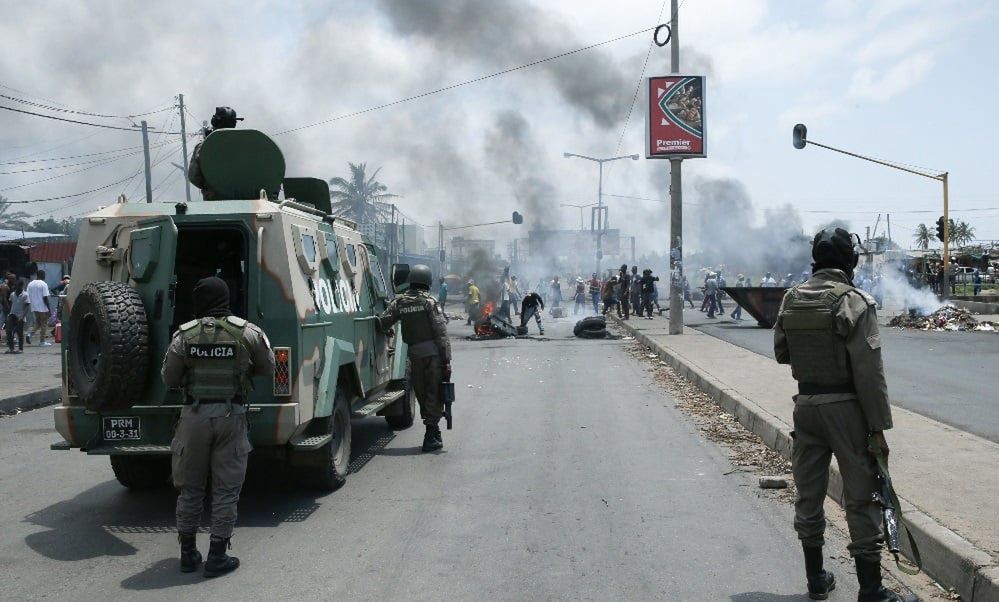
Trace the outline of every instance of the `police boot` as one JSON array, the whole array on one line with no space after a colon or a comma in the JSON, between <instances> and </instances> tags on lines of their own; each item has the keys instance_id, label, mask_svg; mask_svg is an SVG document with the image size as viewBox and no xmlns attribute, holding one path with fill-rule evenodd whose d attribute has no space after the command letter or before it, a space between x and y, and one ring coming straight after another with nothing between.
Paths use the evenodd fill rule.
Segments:
<instances>
[{"instance_id":1,"label":"police boot","mask_svg":"<svg viewBox=\"0 0 999 602\"><path fill-rule=\"evenodd\" d=\"M823 570L823 549L820 547L803 546L808 591L810 599L817 600L823 600L828 599L829 592L835 589L835 578L832 572Z\"/></svg>"},{"instance_id":2,"label":"police boot","mask_svg":"<svg viewBox=\"0 0 999 602\"><path fill-rule=\"evenodd\" d=\"M178 540L181 546L180 561L180 570L185 573L194 572L202 561L202 554L197 550L196 537L196 532L190 533L178 533Z\"/></svg>"},{"instance_id":3,"label":"police boot","mask_svg":"<svg viewBox=\"0 0 999 602\"><path fill-rule=\"evenodd\" d=\"M442 435L438 426L428 424L426 427L426 432L422 447L422 451L425 452L437 451L443 448Z\"/></svg>"},{"instance_id":4,"label":"police boot","mask_svg":"<svg viewBox=\"0 0 999 602\"><path fill-rule=\"evenodd\" d=\"M210 541L210 549L204 567L204 576L208 578L220 576L235 570L240 566L240 562L238 558L227 555L226 551L231 548L230 538L223 538L212 535Z\"/></svg>"},{"instance_id":5,"label":"police boot","mask_svg":"<svg viewBox=\"0 0 999 602\"><path fill-rule=\"evenodd\" d=\"M882 584L881 568L879 560L870 560L856 557L855 561L860 589L858 595L858 602L905 602L904 598L898 594L886 588Z\"/></svg>"}]
</instances>

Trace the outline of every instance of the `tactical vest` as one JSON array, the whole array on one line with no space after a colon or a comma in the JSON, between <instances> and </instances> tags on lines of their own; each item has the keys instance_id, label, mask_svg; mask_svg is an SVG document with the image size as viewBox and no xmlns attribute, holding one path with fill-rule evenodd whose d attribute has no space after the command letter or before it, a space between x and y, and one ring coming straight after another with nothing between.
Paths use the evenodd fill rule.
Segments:
<instances>
[{"instance_id":1,"label":"tactical vest","mask_svg":"<svg viewBox=\"0 0 999 602\"><path fill-rule=\"evenodd\" d=\"M398 302L401 316L403 340L409 345L413 345L434 339L430 311L428 307L428 298L421 295L408 295L400 298Z\"/></svg>"},{"instance_id":2,"label":"tactical vest","mask_svg":"<svg viewBox=\"0 0 999 602\"><path fill-rule=\"evenodd\" d=\"M248 368L251 361L251 354L243 333L248 322L240 318L232 316L222 319L209 317L186 323L180 327L184 350L186 368L184 386L185 394L196 402L204 399L229 400L241 395L245 400L252 387Z\"/></svg>"},{"instance_id":3,"label":"tactical vest","mask_svg":"<svg viewBox=\"0 0 999 602\"><path fill-rule=\"evenodd\" d=\"M793 377L798 381L801 392L813 394L824 393L846 393L852 391L853 385L848 353L845 343L836 333L834 318L836 310L843 297L855 288L846 284L825 280L821 289L799 286L789 290L779 319L786 335Z\"/></svg>"}]
</instances>

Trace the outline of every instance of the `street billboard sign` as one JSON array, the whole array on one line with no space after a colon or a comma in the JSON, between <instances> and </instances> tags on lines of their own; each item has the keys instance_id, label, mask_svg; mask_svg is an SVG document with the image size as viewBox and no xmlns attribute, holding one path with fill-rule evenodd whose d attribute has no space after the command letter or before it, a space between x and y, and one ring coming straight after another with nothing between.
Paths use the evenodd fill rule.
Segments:
<instances>
[{"instance_id":1,"label":"street billboard sign","mask_svg":"<svg viewBox=\"0 0 999 602\"><path fill-rule=\"evenodd\" d=\"M704 111L704 76L671 75L648 78L647 93L648 104L646 134L646 159L696 158L706 156Z\"/></svg>"}]
</instances>

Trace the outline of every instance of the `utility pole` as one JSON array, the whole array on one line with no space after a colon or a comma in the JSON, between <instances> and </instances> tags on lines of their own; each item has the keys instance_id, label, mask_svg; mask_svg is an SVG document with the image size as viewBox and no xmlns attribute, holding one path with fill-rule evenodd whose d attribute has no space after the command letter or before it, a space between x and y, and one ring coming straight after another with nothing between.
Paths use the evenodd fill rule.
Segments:
<instances>
[{"instance_id":1,"label":"utility pole","mask_svg":"<svg viewBox=\"0 0 999 602\"><path fill-rule=\"evenodd\" d=\"M892 243L892 239L890 223L890 213L886 214L887 228L887 232L889 247L890 247Z\"/></svg>"},{"instance_id":2,"label":"utility pole","mask_svg":"<svg viewBox=\"0 0 999 602\"><path fill-rule=\"evenodd\" d=\"M634 264L636 260L636 240L635 236L631 236L631 262Z\"/></svg>"},{"instance_id":3,"label":"utility pole","mask_svg":"<svg viewBox=\"0 0 999 602\"><path fill-rule=\"evenodd\" d=\"M682 197L681 158L670 158L670 239L669 243L671 267L675 266L670 282L670 309L669 332L670 336L683 334L683 266L682 243ZM671 44L671 74L679 74L678 0L671 0L670 40Z\"/></svg>"},{"instance_id":4,"label":"utility pole","mask_svg":"<svg viewBox=\"0 0 999 602\"><path fill-rule=\"evenodd\" d=\"M141 127L144 153L144 164L146 188L146 197L147 203L152 203L151 169L147 122L144 119L141 123Z\"/></svg>"},{"instance_id":5,"label":"utility pole","mask_svg":"<svg viewBox=\"0 0 999 602\"><path fill-rule=\"evenodd\" d=\"M442 279L445 275L445 260L444 237L444 228L442 222L439 221L439 225L438 229L439 233L438 239L439 261L439 275Z\"/></svg>"},{"instance_id":6,"label":"utility pole","mask_svg":"<svg viewBox=\"0 0 999 602\"><path fill-rule=\"evenodd\" d=\"M944 285L941 292L941 297L946 300L950 295L951 270L950 261L950 251L949 247L950 239L949 216L948 191L948 172L945 172L938 177L943 183L943 207L944 229L943 252L944 274Z\"/></svg>"},{"instance_id":7,"label":"utility pole","mask_svg":"<svg viewBox=\"0 0 999 602\"><path fill-rule=\"evenodd\" d=\"M179 103L178 107L180 115L180 122L182 141L182 149L184 172L186 198L187 204L191 202L190 182L187 177L189 167L187 145L186 126L185 115L184 98L183 94L179 94L178 99Z\"/></svg>"}]
</instances>

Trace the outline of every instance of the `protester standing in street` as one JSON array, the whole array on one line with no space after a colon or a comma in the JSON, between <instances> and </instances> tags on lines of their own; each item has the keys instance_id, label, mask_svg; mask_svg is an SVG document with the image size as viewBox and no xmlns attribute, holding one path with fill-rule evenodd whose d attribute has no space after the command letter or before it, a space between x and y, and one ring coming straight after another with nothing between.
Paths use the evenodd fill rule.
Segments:
<instances>
[{"instance_id":1,"label":"protester standing in street","mask_svg":"<svg viewBox=\"0 0 999 602\"><path fill-rule=\"evenodd\" d=\"M725 293L722 289L727 286L726 281L723 276L723 274L720 269L715 275L717 286L717 291L715 296L715 300L717 305L717 312L723 316L725 312L722 299Z\"/></svg>"},{"instance_id":2,"label":"protester standing in street","mask_svg":"<svg viewBox=\"0 0 999 602\"><path fill-rule=\"evenodd\" d=\"M518 278L515 276L511 276L510 283L511 304L514 310L515 315L520 315L520 310L521 294L519 287Z\"/></svg>"},{"instance_id":3,"label":"protester standing in street","mask_svg":"<svg viewBox=\"0 0 999 602\"><path fill-rule=\"evenodd\" d=\"M588 290L591 300L594 314L599 314L599 309L601 286L601 282L596 273L593 273L588 286Z\"/></svg>"},{"instance_id":4,"label":"protester standing in street","mask_svg":"<svg viewBox=\"0 0 999 602\"><path fill-rule=\"evenodd\" d=\"M731 317L736 320L741 321L742 319L742 306L735 302L735 307L731 313ZM745 276L742 274L738 274L736 284L735 282L735 287L742 287L746 286L745 281Z\"/></svg>"},{"instance_id":5,"label":"protester standing in street","mask_svg":"<svg viewBox=\"0 0 999 602\"><path fill-rule=\"evenodd\" d=\"M196 319L181 325L173 337L164 358L161 373L164 384L171 389L181 388L184 392L184 403L171 445L173 483L180 490L176 507L177 528L181 547L181 572L194 572L203 559L195 541L205 503L207 482L211 481L211 532L209 552L203 568L205 577L218 577L239 568L239 559L227 555L237 515L237 506L246 472L248 455L252 448L248 438L247 403L253 376L274 374L275 358L268 339L256 325L232 315L229 306L229 289L223 279L211 277L200 280L193 289L193 308Z\"/></svg>"},{"instance_id":6,"label":"protester standing in street","mask_svg":"<svg viewBox=\"0 0 999 602\"><path fill-rule=\"evenodd\" d=\"M707 317L714 320L716 317L717 306L718 284L716 276L714 272L710 272L705 282L705 297L707 304Z\"/></svg>"},{"instance_id":7,"label":"protester standing in street","mask_svg":"<svg viewBox=\"0 0 999 602\"><path fill-rule=\"evenodd\" d=\"M466 302L466 309L468 316L467 325L472 325L473 321L478 321L478 311L481 301L481 297L480 292L473 279L469 279L467 285Z\"/></svg>"},{"instance_id":8,"label":"protester standing in street","mask_svg":"<svg viewBox=\"0 0 999 602\"><path fill-rule=\"evenodd\" d=\"M559 276L555 275L549 286L549 303L552 308L556 308L561 306L562 296L561 284L559 280Z\"/></svg>"},{"instance_id":9,"label":"protester standing in street","mask_svg":"<svg viewBox=\"0 0 999 602\"><path fill-rule=\"evenodd\" d=\"M440 305L442 309L442 311L446 308L446 304L448 295L448 285L446 280L443 276L439 279L438 300Z\"/></svg>"},{"instance_id":10,"label":"protester standing in street","mask_svg":"<svg viewBox=\"0 0 999 602\"><path fill-rule=\"evenodd\" d=\"M575 285L574 300L575 301L573 315L577 315L580 313L585 313L586 299L586 285L581 277L577 277Z\"/></svg>"},{"instance_id":11,"label":"protester standing in street","mask_svg":"<svg viewBox=\"0 0 999 602\"><path fill-rule=\"evenodd\" d=\"M38 342L38 346L51 346L51 343L45 340L46 336L46 327L49 321L50 313L49 287L45 281L45 272L39 269L36 273L36 279L30 282L27 287L27 292L31 306L31 310L35 320L35 323L28 337L28 342L31 343L31 337L36 331L39 333Z\"/></svg>"},{"instance_id":12,"label":"protester standing in street","mask_svg":"<svg viewBox=\"0 0 999 602\"><path fill-rule=\"evenodd\" d=\"M13 291L9 294L7 299L8 311L5 326L8 350L6 354L22 353L24 344L24 324L25 318L30 308L29 294L24 290L25 286L23 280L18 280ZM16 340L18 346L16 351L14 344Z\"/></svg>"},{"instance_id":13,"label":"protester standing in street","mask_svg":"<svg viewBox=\"0 0 999 602\"><path fill-rule=\"evenodd\" d=\"M622 264L619 271L618 278L618 299L624 320L629 320L631 309L630 303L631 285L631 277L628 271L628 265Z\"/></svg>"},{"instance_id":14,"label":"protester standing in street","mask_svg":"<svg viewBox=\"0 0 999 602\"><path fill-rule=\"evenodd\" d=\"M652 312L652 306L654 301L655 291L655 284L660 278L656 276L652 276L652 269L645 269L637 285L640 290L641 302L638 313L639 317L645 314L646 319L653 319Z\"/></svg>"},{"instance_id":15,"label":"protester standing in street","mask_svg":"<svg viewBox=\"0 0 999 602\"><path fill-rule=\"evenodd\" d=\"M604 283L602 294L603 300L603 315L607 315L610 311L612 307L615 309L619 318L622 317L621 303L618 299L619 286L618 285L618 276L613 276Z\"/></svg>"},{"instance_id":16,"label":"protester standing in street","mask_svg":"<svg viewBox=\"0 0 999 602\"><path fill-rule=\"evenodd\" d=\"M402 337L408 346L408 358L410 363L412 387L420 405L421 416L426 429L422 447L423 452L437 451L443 448L442 434L439 425L444 410L443 401L440 397L440 383L451 380L451 349L442 310L430 294L432 275L430 268L424 265L415 265L410 272L409 279L410 287L405 293L395 298L378 320L383 331L388 332L396 322L402 321Z\"/></svg>"},{"instance_id":17,"label":"protester standing in street","mask_svg":"<svg viewBox=\"0 0 999 602\"><path fill-rule=\"evenodd\" d=\"M761 287L769 288L777 286L777 282L772 276L771 272L766 272L765 276L761 281Z\"/></svg>"},{"instance_id":18,"label":"protester standing in street","mask_svg":"<svg viewBox=\"0 0 999 602\"><path fill-rule=\"evenodd\" d=\"M633 313L638 314L640 318L642 315L642 288L640 284L641 277L638 273L638 266L631 266L631 289L630 300Z\"/></svg>"},{"instance_id":19,"label":"protester standing in street","mask_svg":"<svg viewBox=\"0 0 999 602\"><path fill-rule=\"evenodd\" d=\"M777 362L791 365L792 375L798 383L799 394L794 397L792 467L798 493L795 505L795 528L802 544L809 591L813 598L823 599L834 586L834 576L823 568L824 531L826 526L824 511L831 456L835 455L842 478L844 503L851 540L848 548L855 561L860 590L858 601L901 602L902 598L882 585L880 560L882 547L881 510L874 496L879 492L878 467L873 452L887 458L889 451L883 432L893 426L882 361L880 340L874 298L852 284L853 275L859 258L850 233L838 227L820 231L813 240L813 276L805 283L793 287L785 294L774 330L774 349Z\"/></svg>"},{"instance_id":20,"label":"protester standing in street","mask_svg":"<svg viewBox=\"0 0 999 602\"><path fill-rule=\"evenodd\" d=\"M690 308L693 309L695 308L692 298L690 284L687 276L684 276L682 285L683 291L683 299L685 302L690 304Z\"/></svg>"},{"instance_id":21,"label":"protester standing in street","mask_svg":"<svg viewBox=\"0 0 999 602\"><path fill-rule=\"evenodd\" d=\"M521 319L520 325L525 331L532 316L537 324L540 334L544 336L544 329L541 320L541 315L545 306L544 301L538 293L532 291L523 297L520 317Z\"/></svg>"}]
</instances>

